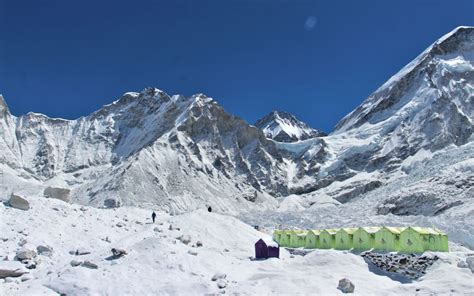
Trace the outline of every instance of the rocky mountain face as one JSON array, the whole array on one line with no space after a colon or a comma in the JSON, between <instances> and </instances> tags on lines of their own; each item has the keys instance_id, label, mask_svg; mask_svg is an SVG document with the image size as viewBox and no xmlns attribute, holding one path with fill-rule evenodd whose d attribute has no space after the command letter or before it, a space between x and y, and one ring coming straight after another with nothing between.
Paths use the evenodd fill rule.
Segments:
<instances>
[{"instance_id":1,"label":"rocky mountain face","mask_svg":"<svg viewBox=\"0 0 474 296\"><path fill-rule=\"evenodd\" d=\"M304 161L319 159L313 163L315 167L321 166L319 180L311 184L307 184L301 190L308 192L320 189L333 181L340 181L351 178L360 172L381 173L385 177L396 174L406 159L414 156L421 151L435 152L451 145L461 146L472 141L473 125L473 99L474 69L473 65L474 51L474 31L472 27L460 27L437 41L376 91L358 107L338 123L335 130L328 136L313 144L298 153ZM376 177L379 181L384 178Z\"/></svg>"},{"instance_id":2,"label":"rocky mountain face","mask_svg":"<svg viewBox=\"0 0 474 296\"><path fill-rule=\"evenodd\" d=\"M39 195L48 186L71 189L72 201L98 206L135 205L163 208L171 212L180 212L210 205L216 210L232 212L255 208L274 208L279 205L275 198L296 194L305 200L305 205L309 207L323 199L334 204L348 203L369 193L384 189L398 179L410 176L414 163L443 155L440 159L452 159L446 148L459 147L456 153L472 157L474 66L474 29L469 27L460 27L437 41L375 92L357 108L343 119L329 136L311 128L288 113L273 112L261 119L253 126L227 112L213 99L201 94L187 98L180 95L171 96L155 88L148 88L139 93L131 92L88 116L74 120L54 119L33 112L19 117L11 115L4 99L0 97L0 186L4 192L22 192L28 195ZM378 206L379 213L407 214L404 201L411 198L405 193L391 196ZM467 196L462 189L446 190L448 201L436 201L439 206L455 207L460 204L453 196ZM435 182L449 187L472 182L460 175L461 180L439 180ZM420 193L415 199L424 202L432 195ZM411 178L425 184L434 176L428 174L425 179ZM436 207L422 212L436 214L440 210ZM431 166L426 171L435 174Z\"/></svg>"},{"instance_id":3,"label":"rocky mountain face","mask_svg":"<svg viewBox=\"0 0 474 296\"><path fill-rule=\"evenodd\" d=\"M254 125L258 128L261 129L267 138L280 142L295 142L312 138L325 136L326 134L310 127L305 123L299 120L294 116L286 112L278 111L273 111L257 121Z\"/></svg>"},{"instance_id":4,"label":"rocky mountain face","mask_svg":"<svg viewBox=\"0 0 474 296\"><path fill-rule=\"evenodd\" d=\"M52 119L40 114L30 113L20 117L12 116L4 103L1 125L2 164L13 170L17 176L25 180L34 179L38 184L72 187L75 200L99 206L104 204L145 204L156 205L173 210L184 210L213 203L215 208L229 211L238 204L243 208L260 201L271 199L269 193L280 194L286 190L282 181L285 174L278 164L283 161L274 143L266 139L260 130L227 113L212 99L200 94L187 98L180 96L169 96L156 88L148 88L139 93L127 93L113 103L88 116L75 120Z\"/></svg>"}]
</instances>

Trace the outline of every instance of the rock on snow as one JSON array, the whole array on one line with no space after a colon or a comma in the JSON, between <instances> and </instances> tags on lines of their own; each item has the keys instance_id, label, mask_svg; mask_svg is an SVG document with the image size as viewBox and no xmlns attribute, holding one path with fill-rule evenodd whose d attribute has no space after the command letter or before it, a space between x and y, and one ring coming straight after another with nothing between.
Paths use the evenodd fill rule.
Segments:
<instances>
[{"instance_id":1,"label":"rock on snow","mask_svg":"<svg viewBox=\"0 0 474 296\"><path fill-rule=\"evenodd\" d=\"M12 194L8 202L11 207L22 210L29 210L30 206L28 200L18 195L14 194Z\"/></svg>"}]
</instances>

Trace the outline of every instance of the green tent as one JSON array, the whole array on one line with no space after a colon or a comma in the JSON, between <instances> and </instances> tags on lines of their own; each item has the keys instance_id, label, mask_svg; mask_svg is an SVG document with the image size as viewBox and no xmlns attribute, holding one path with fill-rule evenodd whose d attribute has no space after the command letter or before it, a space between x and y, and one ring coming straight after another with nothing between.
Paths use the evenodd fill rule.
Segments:
<instances>
[{"instance_id":1,"label":"green tent","mask_svg":"<svg viewBox=\"0 0 474 296\"><path fill-rule=\"evenodd\" d=\"M305 247L305 239L307 232L308 231L302 230L295 230L291 233L290 238L290 247L297 248L301 247Z\"/></svg>"},{"instance_id":2,"label":"green tent","mask_svg":"<svg viewBox=\"0 0 474 296\"><path fill-rule=\"evenodd\" d=\"M320 231L318 230L309 230L306 236L306 242L305 247L309 249L314 249L319 248L319 239Z\"/></svg>"},{"instance_id":3,"label":"green tent","mask_svg":"<svg viewBox=\"0 0 474 296\"><path fill-rule=\"evenodd\" d=\"M353 245L355 250L359 250L363 251L372 249L374 246L375 238L375 234L379 229L380 231L380 227L360 227L354 232L353 239Z\"/></svg>"},{"instance_id":4,"label":"green tent","mask_svg":"<svg viewBox=\"0 0 474 296\"><path fill-rule=\"evenodd\" d=\"M319 237L319 245L321 249L330 249L335 247L335 236L337 229L325 229L321 231Z\"/></svg>"},{"instance_id":5,"label":"green tent","mask_svg":"<svg viewBox=\"0 0 474 296\"><path fill-rule=\"evenodd\" d=\"M272 236L274 241L278 243L280 243L282 232L282 230L274 230L273 234Z\"/></svg>"},{"instance_id":6,"label":"green tent","mask_svg":"<svg viewBox=\"0 0 474 296\"><path fill-rule=\"evenodd\" d=\"M382 251L392 252L395 251L399 251L400 245L399 240L400 242L400 234L403 228L391 227L381 227L375 234L374 249Z\"/></svg>"},{"instance_id":7,"label":"green tent","mask_svg":"<svg viewBox=\"0 0 474 296\"><path fill-rule=\"evenodd\" d=\"M439 242L438 249L435 251L448 252L449 252L448 237L446 233L445 233L439 229L435 228L434 230L438 232L439 238Z\"/></svg>"},{"instance_id":8,"label":"green tent","mask_svg":"<svg viewBox=\"0 0 474 296\"><path fill-rule=\"evenodd\" d=\"M281 232L280 237L279 245L285 247L289 247L290 245L290 236L292 232L292 230L286 230Z\"/></svg>"},{"instance_id":9,"label":"green tent","mask_svg":"<svg viewBox=\"0 0 474 296\"><path fill-rule=\"evenodd\" d=\"M425 247L428 247L429 242L428 233L422 228L408 227L402 231L400 235L400 252L407 253L422 253L425 251Z\"/></svg>"},{"instance_id":10,"label":"green tent","mask_svg":"<svg viewBox=\"0 0 474 296\"><path fill-rule=\"evenodd\" d=\"M449 251L447 234L438 229L432 228L410 227L363 227L359 228L350 228L315 230L274 230L273 237L281 247L287 247L298 248L303 247L311 249L317 248L324 249L334 248L344 250L342 249L368 250L372 249L382 251L392 252L421 253L426 250L447 252Z\"/></svg>"},{"instance_id":11,"label":"green tent","mask_svg":"<svg viewBox=\"0 0 474 296\"><path fill-rule=\"evenodd\" d=\"M341 228L336 232L335 237L335 248L339 250L348 250L353 248L353 235L357 229L358 228Z\"/></svg>"},{"instance_id":12,"label":"green tent","mask_svg":"<svg viewBox=\"0 0 474 296\"><path fill-rule=\"evenodd\" d=\"M421 235L422 243L424 251L437 251L441 249L442 240L441 237L440 233L436 230L432 228L411 227Z\"/></svg>"},{"instance_id":13,"label":"green tent","mask_svg":"<svg viewBox=\"0 0 474 296\"><path fill-rule=\"evenodd\" d=\"M415 253L421 253L425 251L442 251L446 252L449 251L447 235L438 229L418 227L408 227L405 231L401 237L401 243L400 247L402 252Z\"/></svg>"}]
</instances>

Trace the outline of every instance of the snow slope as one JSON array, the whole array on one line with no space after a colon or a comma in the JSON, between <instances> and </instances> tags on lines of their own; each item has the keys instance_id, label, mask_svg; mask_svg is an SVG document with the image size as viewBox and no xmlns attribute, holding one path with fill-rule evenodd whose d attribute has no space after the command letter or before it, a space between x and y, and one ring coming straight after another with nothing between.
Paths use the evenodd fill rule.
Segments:
<instances>
[{"instance_id":1,"label":"snow slope","mask_svg":"<svg viewBox=\"0 0 474 296\"><path fill-rule=\"evenodd\" d=\"M163 212L158 212L157 223L153 225L149 219L150 211L131 207L124 207L116 209L100 209L84 206L70 205L54 199L31 199L31 210L23 211L6 207L0 203L0 216L5 223L0 223L0 256L12 259L23 238L30 246L47 245L53 248L51 257L39 255L36 269L29 270L30 274L6 282L0 279L0 295L123 295L127 294L196 295L215 293L224 290L226 294L262 295L267 294L342 294L336 287L340 278L347 277L355 284L356 295L393 295L422 293L427 294L469 294L474 288L471 270L457 267L457 263L472 253L452 244L453 252L447 254L437 253L442 258L434 264L420 280L404 283L373 271L361 256L352 253L332 250L317 250L305 256L293 255L282 249L281 259L271 259L263 261L252 261L254 243L260 238L271 240L268 234L256 230L233 217L200 210L176 216L170 216ZM226 288L220 290L211 278L218 272L226 274ZM126 250L128 254L124 257L114 260L107 260L113 247ZM87 260L97 264L98 269L90 269L83 266L72 267L71 260L83 261ZM189 234L191 241L187 246L175 238ZM68 252L78 250L91 252L90 254L78 256ZM193 247L197 241L202 241L203 247Z\"/></svg>"}]
</instances>

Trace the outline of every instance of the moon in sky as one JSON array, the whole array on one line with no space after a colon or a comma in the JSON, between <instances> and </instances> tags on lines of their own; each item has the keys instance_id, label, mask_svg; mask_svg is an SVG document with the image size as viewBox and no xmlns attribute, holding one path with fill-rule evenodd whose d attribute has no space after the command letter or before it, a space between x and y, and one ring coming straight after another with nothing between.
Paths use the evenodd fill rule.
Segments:
<instances>
[{"instance_id":1,"label":"moon in sky","mask_svg":"<svg viewBox=\"0 0 474 296\"><path fill-rule=\"evenodd\" d=\"M307 31L309 31L313 30L317 23L317 18L314 16L309 16L306 20L304 26Z\"/></svg>"}]
</instances>

